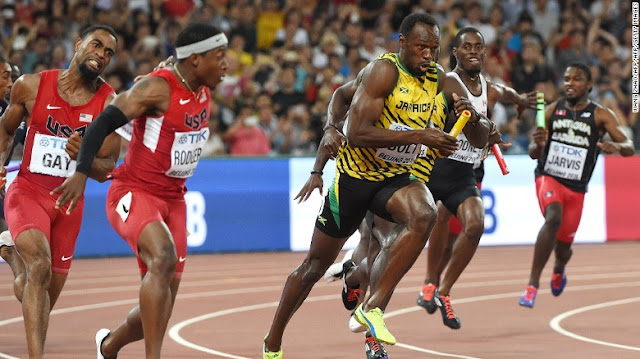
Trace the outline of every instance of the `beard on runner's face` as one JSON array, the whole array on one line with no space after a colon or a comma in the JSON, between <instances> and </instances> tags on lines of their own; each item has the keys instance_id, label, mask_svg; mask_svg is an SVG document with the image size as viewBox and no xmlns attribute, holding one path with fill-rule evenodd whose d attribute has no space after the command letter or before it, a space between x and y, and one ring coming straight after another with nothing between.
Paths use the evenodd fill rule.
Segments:
<instances>
[{"instance_id":1,"label":"beard on runner's face","mask_svg":"<svg viewBox=\"0 0 640 359\"><path fill-rule=\"evenodd\" d=\"M99 76L101 72L90 68L91 67L87 66L86 62L83 62L79 64L79 70L81 74L82 77L87 80L94 80Z\"/></svg>"}]
</instances>

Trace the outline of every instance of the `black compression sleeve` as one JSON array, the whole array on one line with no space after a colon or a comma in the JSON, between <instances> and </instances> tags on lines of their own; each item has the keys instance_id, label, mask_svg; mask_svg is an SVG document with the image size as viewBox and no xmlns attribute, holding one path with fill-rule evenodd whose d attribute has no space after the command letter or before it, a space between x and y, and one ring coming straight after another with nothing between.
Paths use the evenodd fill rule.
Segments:
<instances>
[{"instance_id":1,"label":"black compression sleeve","mask_svg":"<svg viewBox=\"0 0 640 359\"><path fill-rule=\"evenodd\" d=\"M109 104L91 124L88 128L83 138L78 155L76 167L76 171L84 174L88 176L91 170L92 164L97 153L101 147L106 137L120 127L128 123L129 120L127 118L118 107Z\"/></svg>"}]
</instances>

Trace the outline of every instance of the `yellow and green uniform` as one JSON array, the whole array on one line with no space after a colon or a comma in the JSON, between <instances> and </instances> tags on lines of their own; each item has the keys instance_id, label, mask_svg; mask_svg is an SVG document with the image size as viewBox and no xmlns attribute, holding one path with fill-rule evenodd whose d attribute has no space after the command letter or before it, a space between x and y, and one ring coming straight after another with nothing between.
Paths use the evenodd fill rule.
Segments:
<instances>
[{"instance_id":1,"label":"yellow and green uniform","mask_svg":"<svg viewBox=\"0 0 640 359\"><path fill-rule=\"evenodd\" d=\"M426 184L429 180L437 155L436 150L426 147L422 154L416 159L411 169L411 174L420 181ZM440 92L436 98L434 111L430 119L429 127L444 130L447 118L448 111L446 98L444 92Z\"/></svg>"},{"instance_id":2,"label":"yellow and green uniform","mask_svg":"<svg viewBox=\"0 0 640 359\"><path fill-rule=\"evenodd\" d=\"M374 148L352 147L345 142L340 148L337 157L337 167L336 176L327 194L323 208L316 221L316 228L328 235L337 238L346 238L355 232L368 210L389 221L394 221L386 209L386 204L396 191L417 180L410 173L413 164L424 146L416 144L383 148ZM428 69L426 75L418 77L411 75L400 62L398 54L388 53L380 56L377 61L388 61L395 65L398 71L398 79L395 87L385 100L382 114L374 125L380 128L399 131L414 130L421 130L433 125L430 119L434 110L438 86L438 71L435 64ZM427 156L434 156L427 149Z\"/></svg>"},{"instance_id":3,"label":"yellow and green uniform","mask_svg":"<svg viewBox=\"0 0 640 359\"><path fill-rule=\"evenodd\" d=\"M400 62L398 54L394 53L380 55L378 59L389 61L397 67L399 76L395 87L385 100L382 114L374 125L380 128L400 131L409 130L424 129L428 125L434 106L434 102L438 88L438 72L435 64L429 68L425 76L416 77L408 72ZM409 172L410 166L420 152L421 144L416 144L383 148L352 147L345 141L339 150L337 158L337 172L362 180L379 181L403 173Z\"/></svg>"}]
</instances>

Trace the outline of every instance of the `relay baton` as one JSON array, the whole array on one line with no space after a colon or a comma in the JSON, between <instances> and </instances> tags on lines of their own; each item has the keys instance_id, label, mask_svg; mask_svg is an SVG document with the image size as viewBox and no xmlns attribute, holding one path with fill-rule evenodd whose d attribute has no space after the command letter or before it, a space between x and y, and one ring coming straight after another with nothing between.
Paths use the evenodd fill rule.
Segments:
<instances>
[{"instance_id":1,"label":"relay baton","mask_svg":"<svg viewBox=\"0 0 640 359\"><path fill-rule=\"evenodd\" d=\"M11 166L5 167L6 173L17 171L20 167L20 164L16 164ZM6 183L6 178L2 177L1 179L0 177L0 186L4 186Z\"/></svg>"},{"instance_id":2,"label":"relay baton","mask_svg":"<svg viewBox=\"0 0 640 359\"><path fill-rule=\"evenodd\" d=\"M11 166L5 167L5 169L7 173L12 172L19 170L21 164L16 164Z\"/></svg>"},{"instance_id":3,"label":"relay baton","mask_svg":"<svg viewBox=\"0 0 640 359\"><path fill-rule=\"evenodd\" d=\"M453 137L457 137L465 126L471 115L471 114L469 110L464 110L460 115L457 120L452 129L450 130L449 135ZM438 157L443 157L437 149L436 153Z\"/></svg>"},{"instance_id":4,"label":"relay baton","mask_svg":"<svg viewBox=\"0 0 640 359\"><path fill-rule=\"evenodd\" d=\"M460 115L457 120L453 127L449 133L452 137L457 137L465 126L471 115L470 111L468 110L464 110Z\"/></svg>"},{"instance_id":5,"label":"relay baton","mask_svg":"<svg viewBox=\"0 0 640 359\"><path fill-rule=\"evenodd\" d=\"M509 173L505 160L501 151L498 144L496 143L491 148L494 155L502 172L503 176Z\"/></svg>"},{"instance_id":6,"label":"relay baton","mask_svg":"<svg viewBox=\"0 0 640 359\"><path fill-rule=\"evenodd\" d=\"M536 103L537 101L536 108L536 122L538 127L546 128L545 111L545 104L544 93L542 92L537 92L536 95Z\"/></svg>"}]
</instances>

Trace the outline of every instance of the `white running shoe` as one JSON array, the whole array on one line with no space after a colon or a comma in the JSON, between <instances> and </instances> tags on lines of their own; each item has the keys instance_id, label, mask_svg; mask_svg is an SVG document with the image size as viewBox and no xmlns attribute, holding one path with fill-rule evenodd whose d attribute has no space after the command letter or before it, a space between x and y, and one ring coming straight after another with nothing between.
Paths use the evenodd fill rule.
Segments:
<instances>
[{"instance_id":1,"label":"white running shoe","mask_svg":"<svg viewBox=\"0 0 640 359\"><path fill-rule=\"evenodd\" d=\"M350 317L348 325L349 325L349 330L355 333L365 332L367 328L361 324L355 319L353 315Z\"/></svg>"},{"instance_id":2,"label":"white running shoe","mask_svg":"<svg viewBox=\"0 0 640 359\"><path fill-rule=\"evenodd\" d=\"M352 249L347 251L341 261L333 264L328 268L324 275L324 278L327 283L330 283L339 279L341 279L344 274L343 271L343 265L346 261L351 259L354 250Z\"/></svg>"},{"instance_id":3,"label":"white running shoe","mask_svg":"<svg viewBox=\"0 0 640 359\"><path fill-rule=\"evenodd\" d=\"M99 330L98 330L95 336L95 340L97 351L97 359L105 359L101 351L101 347L102 343L106 337L110 334L110 330L108 329L103 328Z\"/></svg>"},{"instance_id":4,"label":"white running shoe","mask_svg":"<svg viewBox=\"0 0 640 359\"><path fill-rule=\"evenodd\" d=\"M0 247L5 246L15 246L15 244L13 241L10 233L9 230L7 230L0 233Z\"/></svg>"}]
</instances>

